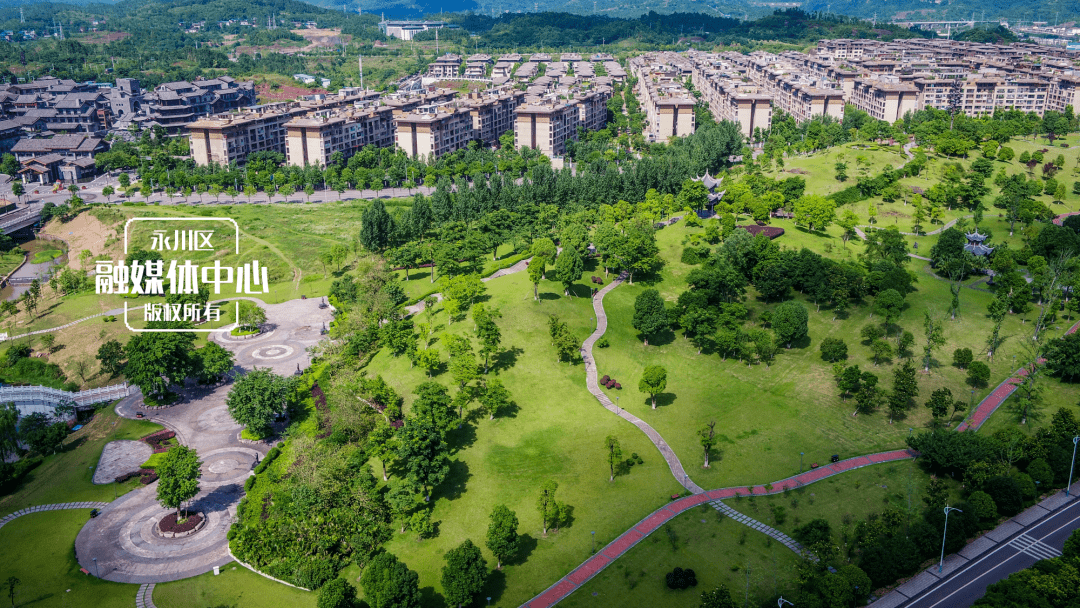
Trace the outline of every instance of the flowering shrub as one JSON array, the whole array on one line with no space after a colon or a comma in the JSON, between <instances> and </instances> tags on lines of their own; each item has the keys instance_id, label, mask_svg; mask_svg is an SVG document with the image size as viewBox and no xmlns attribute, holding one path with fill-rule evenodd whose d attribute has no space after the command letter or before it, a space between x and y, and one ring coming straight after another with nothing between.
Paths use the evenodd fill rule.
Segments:
<instances>
[{"instance_id":1,"label":"flowering shrub","mask_svg":"<svg viewBox=\"0 0 1080 608\"><path fill-rule=\"evenodd\" d=\"M159 453L167 452L170 446L169 441L175 437L175 432L168 430L162 430L142 438L142 441L148 444L152 449L154 454Z\"/></svg>"}]
</instances>

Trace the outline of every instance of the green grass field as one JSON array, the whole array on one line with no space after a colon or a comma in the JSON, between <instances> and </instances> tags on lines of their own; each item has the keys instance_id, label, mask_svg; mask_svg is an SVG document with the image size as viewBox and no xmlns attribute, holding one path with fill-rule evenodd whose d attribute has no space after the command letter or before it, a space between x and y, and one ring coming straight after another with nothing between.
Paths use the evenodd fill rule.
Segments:
<instances>
[{"instance_id":1,"label":"green grass field","mask_svg":"<svg viewBox=\"0 0 1080 608\"><path fill-rule=\"evenodd\" d=\"M116 494L123 494L140 486L137 478L121 484L96 485L92 483L93 473L105 444L110 441L124 439L136 439L161 429L160 425L146 421L124 419L117 416L111 407L106 407L96 413L93 420L67 438L62 451L54 455L47 456L42 464L30 472L15 491L0 498L0 515L5 515L29 506L82 501L112 501Z\"/></svg>"},{"instance_id":2,"label":"green grass field","mask_svg":"<svg viewBox=\"0 0 1080 608\"><path fill-rule=\"evenodd\" d=\"M740 606L747 595L752 606L762 605L794 583L798 556L772 539L728 518L709 506L704 505L685 512L659 528L559 604L570 608L585 607L661 606L675 608L695 608L701 605L700 594L721 584L726 585ZM697 587L683 590L670 590L664 582L665 574L676 567L694 569L698 583Z\"/></svg>"},{"instance_id":3,"label":"green grass field","mask_svg":"<svg viewBox=\"0 0 1080 608\"><path fill-rule=\"evenodd\" d=\"M97 608L129 608L134 605L138 586L105 581L82 573L74 553L74 540L79 531L89 518L89 508L36 513L23 516L5 525L0 531L0 575L5 580L12 575L21 581L17 587L13 605L26 607L61 608L80 606L93 606ZM5 584L4 601L8 599Z\"/></svg>"},{"instance_id":4,"label":"green grass field","mask_svg":"<svg viewBox=\"0 0 1080 608\"><path fill-rule=\"evenodd\" d=\"M312 608L316 605L317 594L282 585L259 575L234 562L221 567L218 577L211 572L181 581L156 585L153 595L154 604L160 608L208 608L212 607L275 608L283 607Z\"/></svg>"}]
</instances>

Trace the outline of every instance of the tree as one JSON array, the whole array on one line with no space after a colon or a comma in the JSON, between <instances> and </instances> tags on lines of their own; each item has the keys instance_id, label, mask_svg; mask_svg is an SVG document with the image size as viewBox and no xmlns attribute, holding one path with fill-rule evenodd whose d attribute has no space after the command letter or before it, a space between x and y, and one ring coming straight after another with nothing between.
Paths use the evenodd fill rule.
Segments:
<instances>
[{"instance_id":1,"label":"tree","mask_svg":"<svg viewBox=\"0 0 1080 608\"><path fill-rule=\"evenodd\" d=\"M501 342L501 332L495 320L502 317L498 310L489 309L482 304L477 304L473 306L472 314L476 329L476 333L481 345L480 352L484 360L484 374L488 373L490 357L498 353Z\"/></svg>"},{"instance_id":2,"label":"tree","mask_svg":"<svg viewBox=\"0 0 1080 608\"><path fill-rule=\"evenodd\" d=\"M949 409L953 403L953 399L951 391L947 388L941 388L932 392L930 400L926 402L926 407L930 409L935 421L949 414Z\"/></svg>"},{"instance_id":3,"label":"tree","mask_svg":"<svg viewBox=\"0 0 1080 608\"><path fill-rule=\"evenodd\" d=\"M18 420L18 426L22 441L28 445L31 451L44 455L54 453L59 449L68 433L67 425L63 422L55 421L47 414L40 412L34 412Z\"/></svg>"},{"instance_id":4,"label":"tree","mask_svg":"<svg viewBox=\"0 0 1080 608\"><path fill-rule=\"evenodd\" d=\"M360 580L366 602L373 608L421 608L422 602L418 582L418 573L409 569L392 554L382 551L364 569Z\"/></svg>"},{"instance_id":5,"label":"tree","mask_svg":"<svg viewBox=\"0 0 1080 608\"><path fill-rule=\"evenodd\" d=\"M652 402L652 409L656 409L656 395L665 390L667 383L667 372L664 367L656 365L646 366L639 382L639 391L643 393L649 394Z\"/></svg>"},{"instance_id":6,"label":"tree","mask_svg":"<svg viewBox=\"0 0 1080 608\"><path fill-rule=\"evenodd\" d=\"M724 584L720 584L717 588L712 590L703 592L701 596L701 603L700 608L737 608L736 604L732 598L730 593Z\"/></svg>"},{"instance_id":7,"label":"tree","mask_svg":"<svg viewBox=\"0 0 1080 608\"><path fill-rule=\"evenodd\" d=\"M443 303L448 315L448 324L453 323L453 318L462 312L470 310L476 300L483 295L486 289L478 274L459 274L449 277L444 276L440 280L443 285Z\"/></svg>"},{"instance_id":8,"label":"tree","mask_svg":"<svg viewBox=\"0 0 1080 608\"><path fill-rule=\"evenodd\" d=\"M433 371L438 368L441 363L441 356L439 351L433 347L426 349L417 350L415 357L415 363L427 372L429 379Z\"/></svg>"},{"instance_id":9,"label":"tree","mask_svg":"<svg viewBox=\"0 0 1080 608\"><path fill-rule=\"evenodd\" d=\"M34 319L36 309L41 296L41 281L35 277L32 281L28 289L23 293L22 298L26 312Z\"/></svg>"},{"instance_id":10,"label":"tree","mask_svg":"<svg viewBox=\"0 0 1080 608\"><path fill-rule=\"evenodd\" d=\"M144 332L133 335L124 348L128 361L124 368L124 372L128 380L139 387L145 396L156 401L167 399L170 395L168 388L173 384L181 384L195 369L195 362L192 355L194 336L191 332ZM147 327L155 329L176 327L177 324L152 322Z\"/></svg>"},{"instance_id":11,"label":"tree","mask_svg":"<svg viewBox=\"0 0 1080 608\"><path fill-rule=\"evenodd\" d=\"M493 420L496 415L501 411L509 407L511 400L511 395L499 378L491 378L487 382L485 387L480 397L480 401L484 408L489 414L489 420Z\"/></svg>"},{"instance_id":12,"label":"tree","mask_svg":"<svg viewBox=\"0 0 1080 608\"><path fill-rule=\"evenodd\" d=\"M564 295L571 297L571 287L576 281L580 280L583 272L583 263L579 254L572 246L566 246L559 255L555 263L554 270L556 278L564 287Z\"/></svg>"},{"instance_id":13,"label":"tree","mask_svg":"<svg viewBox=\"0 0 1080 608\"><path fill-rule=\"evenodd\" d=\"M1074 382L1080 378L1080 333L1074 333L1049 342L1046 349L1047 368L1050 373L1057 376L1068 382Z\"/></svg>"},{"instance_id":14,"label":"tree","mask_svg":"<svg viewBox=\"0 0 1080 608\"><path fill-rule=\"evenodd\" d=\"M788 301L780 304L773 312L771 324L778 340L787 344L787 349L791 347L792 342L799 340L807 336L808 330L808 311L801 303L794 301Z\"/></svg>"},{"instance_id":15,"label":"tree","mask_svg":"<svg viewBox=\"0 0 1080 608\"><path fill-rule=\"evenodd\" d=\"M235 421L244 426L252 433L261 438L270 435L272 422L286 410L291 391L291 382L267 368L262 369L256 368L238 378L228 393L226 403L229 412Z\"/></svg>"},{"instance_id":16,"label":"tree","mask_svg":"<svg viewBox=\"0 0 1080 608\"><path fill-rule=\"evenodd\" d=\"M7 462L9 458L18 454L18 423L19 413L17 408L14 403L8 403L0 406L0 462Z\"/></svg>"},{"instance_id":17,"label":"tree","mask_svg":"<svg viewBox=\"0 0 1080 608\"><path fill-rule=\"evenodd\" d=\"M442 570L442 583L445 600L448 604L460 606L472 603L474 597L482 591L487 579L487 570L485 561L479 549L470 539L466 539L463 543L445 554L445 564Z\"/></svg>"},{"instance_id":18,"label":"tree","mask_svg":"<svg viewBox=\"0 0 1080 608\"><path fill-rule=\"evenodd\" d=\"M436 382L426 381L417 386L414 391L417 397L412 406L412 413L415 419L422 420L429 423L444 432L456 425L457 416L455 416L454 405L446 387Z\"/></svg>"},{"instance_id":19,"label":"tree","mask_svg":"<svg viewBox=\"0 0 1080 608\"><path fill-rule=\"evenodd\" d=\"M234 367L234 358L232 352L213 342L209 342L205 347L198 349L194 353L198 363L197 374L199 382L205 385L215 384L221 381Z\"/></svg>"},{"instance_id":20,"label":"tree","mask_svg":"<svg viewBox=\"0 0 1080 608\"><path fill-rule=\"evenodd\" d=\"M615 465L622 460L622 454L621 447L618 440L615 436L607 436L604 443L610 470L610 475L609 482L613 482L615 474Z\"/></svg>"},{"instance_id":21,"label":"tree","mask_svg":"<svg viewBox=\"0 0 1080 608\"><path fill-rule=\"evenodd\" d=\"M443 430L437 427L431 422L417 418L410 418L399 432L399 447L397 455L399 462L404 463L410 479L419 485L425 493L425 500L429 500L432 489L444 480L449 471L448 448L443 437Z\"/></svg>"},{"instance_id":22,"label":"tree","mask_svg":"<svg viewBox=\"0 0 1080 608\"><path fill-rule=\"evenodd\" d=\"M710 450L716 445L717 441L715 434L716 421L711 421L699 430L700 441L704 451L704 461L703 468L710 468Z\"/></svg>"},{"instance_id":23,"label":"tree","mask_svg":"<svg viewBox=\"0 0 1080 608\"><path fill-rule=\"evenodd\" d=\"M195 450L182 445L177 445L170 448L155 470L159 478L157 493L157 498L164 508L175 509L179 518L180 507L198 494L200 488L198 480L201 475L199 457Z\"/></svg>"},{"instance_id":24,"label":"tree","mask_svg":"<svg viewBox=\"0 0 1080 608\"><path fill-rule=\"evenodd\" d=\"M394 228L393 220L386 211L384 205L380 199L375 199L364 211L362 215L362 225L359 237L361 242L366 249L373 252L381 252L390 244Z\"/></svg>"},{"instance_id":25,"label":"tree","mask_svg":"<svg viewBox=\"0 0 1080 608\"><path fill-rule=\"evenodd\" d=\"M976 388L985 387L989 380L991 372L989 366L983 362L980 361L971 363L968 369L967 382L972 386Z\"/></svg>"},{"instance_id":26,"label":"tree","mask_svg":"<svg viewBox=\"0 0 1080 608\"><path fill-rule=\"evenodd\" d=\"M398 445L398 441L396 435L396 428L392 427L385 419L378 422L368 435L368 443L370 454L381 461L382 465L382 474L384 482L388 479L387 468L387 462L396 456Z\"/></svg>"},{"instance_id":27,"label":"tree","mask_svg":"<svg viewBox=\"0 0 1080 608\"><path fill-rule=\"evenodd\" d=\"M354 586L344 579L340 578L336 578L326 583L319 589L316 608L353 608L356 598L356 590Z\"/></svg>"},{"instance_id":28,"label":"tree","mask_svg":"<svg viewBox=\"0 0 1080 608\"><path fill-rule=\"evenodd\" d=\"M929 372L933 352L942 346L945 342L944 333L941 321L931 315L929 311L924 311L924 342L923 346L924 354L924 371Z\"/></svg>"},{"instance_id":29,"label":"tree","mask_svg":"<svg viewBox=\"0 0 1080 608\"><path fill-rule=\"evenodd\" d=\"M836 338L825 338L820 345L820 350L822 359L828 362L833 363L846 359L848 355L848 349L846 344L842 339Z\"/></svg>"},{"instance_id":30,"label":"tree","mask_svg":"<svg viewBox=\"0 0 1080 608\"><path fill-rule=\"evenodd\" d=\"M955 366L961 369L967 368L973 360L973 354L971 350L967 348L957 348L953 354L953 362Z\"/></svg>"},{"instance_id":31,"label":"tree","mask_svg":"<svg viewBox=\"0 0 1080 608\"><path fill-rule=\"evenodd\" d=\"M657 333L667 327L669 323L663 300L657 289L650 288L641 292L635 300L633 327L639 331L643 336L645 346L648 346L648 337Z\"/></svg>"},{"instance_id":32,"label":"tree","mask_svg":"<svg viewBox=\"0 0 1080 608\"><path fill-rule=\"evenodd\" d=\"M802 197L794 203L795 223L807 225L811 231L823 231L836 220L836 202L819 195L809 195Z\"/></svg>"},{"instance_id":33,"label":"tree","mask_svg":"<svg viewBox=\"0 0 1080 608\"><path fill-rule=\"evenodd\" d=\"M552 480L548 480L542 484L540 494L537 501L537 508L542 520L543 535L547 533L548 529L557 527L561 522L566 506L556 500L555 495L558 488L558 483Z\"/></svg>"},{"instance_id":34,"label":"tree","mask_svg":"<svg viewBox=\"0 0 1080 608\"><path fill-rule=\"evenodd\" d=\"M497 559L497 569L501 570L502 563L512 558L519 549L520 540L517 531L519 523L515 513L503 504L495 506L489 517L490 521L486 539L486 546Z\"/></svg>"},{"instance_id":35,"label":"tree","mask_svg":"<svg viewBox=\"0 0 1080 608\"><path fill-rule=\"evenodd\" d=\"M544 277L546 269L546 260L538 256L535 256L529 260L527 269L530 282L533 284L534 292L534 301L540 301L538 295L538 287L539 283Z\"/></svg>"},{"instance_id":36,"label":"tree","mask_svg":"<svg viewBox=\"0 0 1080 608\"><path fill-rule=\"evenodd\" d=\"M266 314L264 309L249 300L240 300L237 322L241 330L248 331L254 331L259 329L266 321Z\"/></svg>"},{"instance_id":37,"label":"tree","mask_svg":"<svg viewBox=\"0 0 1080 608\"><path fill-rule=\"evenodd\" d=\"M884 325L888 327L899 317L904 305L904 297L897 290L889 288L879 293L875 298L873 307L874 311L885 317Z\"/></svg>"}]
</instances>

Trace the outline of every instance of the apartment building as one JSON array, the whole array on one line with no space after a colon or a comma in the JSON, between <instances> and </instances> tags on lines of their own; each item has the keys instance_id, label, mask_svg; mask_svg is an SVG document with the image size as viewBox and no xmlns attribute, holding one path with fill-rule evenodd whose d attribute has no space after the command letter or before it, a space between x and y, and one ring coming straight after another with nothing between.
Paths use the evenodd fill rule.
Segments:
<instances>
[{"instance_id":1,"label":"apartment building","mask_svg":"<svg viewBox=\"0 0 1080 608\"><path fill-rule=\"evenodd\" d=\"M629 64L631 71L637 79L639 98L646 115L646 139L650 141L666 141L671 137L679 137L693 134L695 127L694 107L697 102L681 84L684 75L692 77L693 71L687 58L674 53L651 53L630 60Z\"/></svg>"},{"instance_id":2,"label":"apartment building","mask_svg":"<svg viewBox=\"0 0 1080 608\"><path fill-rule=\"evenodd\" d=\"M434 78L439 78L450 79L458 77L462 59L460 56L449 53L438 58L429 65L427 75Z\"/></svg>"},{"instance_id":3,"label":"apartment building","mask_svg":"<svg viewBox=\"0 0 1080 608\"><path fill-rule=\"evenodd\" d=\"M295 117L302 115L307 111L298 106L282 103L247 112L203 118L187 125L192 156L199 166L238 164L243 164L251 153L264 151L286 152L286 123Z\"/></svg>"},{"instance_id":4,"label":"apartment building","mask_svg":"<svg viewBox=\"0 0 1080 608\"><path fill-rule=\"evenodd\" d=\"M920 94L919 88L912 83L886 82L869 79L856 79L853 84L853 88L848 101L855 107L867 113L874 118L892 123L901 119L909 112L917 110L920 106L919 100Z\"/></svg>"},{"instance_id":5,"label":"apartment building","mask_svg":"<svg viewBox=\"0 0 1080 608\"><path fill-rule=\"evenodd\" d=\"M256 98L253 82L240 83L231 78L222 76L216 79L173 82L162 84L155 88L153 92L145 94L142 102L143 114L136 119L145 123L162 125L171 131L176 131L187 124L207 115L219 113L253 105Z\"/></svg>"},{"instance_id":6,"label":"apartment building","mask_svg":"<svg viewBox=\"0 0 1080 608\"><path fill-rule=\"evenodd\" d=\"M550 158L566 154L566 141L576 140L581 111L577 104L568 104L553 97L543 101L539 101L518 107L515 114L515 146L520 147L534 148Z\"/></svg>"},{"instance_id":7,"label":"apartment building","mask_svg":"<svg viewBox=\"0 0 1080 608\"><path fill-rule=\"evenodd\" d=\"M394 144L395 136L393 110L389 107L372 104L367 107L332 110L326 110L293 118L284 124L286 149L286 163L295 166L327 166L333 154L339 151L347 159L366 146L388 147Z\"/></svg>"},{"instance_id":8,"label":"apartment building","mask_svg":"<svg viewBox=\"0 0 1080 608\"><path fill-rule=\"evenodd\" d=\"M607 122L607 102L611 99L612 91L609 87L598 87L594 89L574 93L572 101L579 107L579 126L587 130L598 130L604 128Z\"/></svg>"},{"instance_id":9,"label":"apartment building","mask_svg":"<svg viewBox=\"0 0 1080 608\"><path fill-rule=\"evenodd\" d=\"M472 117L473 129L473 138L484 141L488 145L497 146L502 135L514 129L514 114L516 109L524 104L526 95L525 91L506 90L492 93L481 93L474 90L463 102L463 107L467 108Z\"/></svg>"},{"instance_id":10,"label":"apartment building","mask_svg":"<svg viewBox=\"0 0 1080 608\"><path fill-rule=\"evenodd\" d=\"M468 108L448 105L422 107L411 113L395 116L396 134L396 144L410 156L418 158L434 158L462 148L473 138L473 116Z\"/></svg>"}]
</instances>

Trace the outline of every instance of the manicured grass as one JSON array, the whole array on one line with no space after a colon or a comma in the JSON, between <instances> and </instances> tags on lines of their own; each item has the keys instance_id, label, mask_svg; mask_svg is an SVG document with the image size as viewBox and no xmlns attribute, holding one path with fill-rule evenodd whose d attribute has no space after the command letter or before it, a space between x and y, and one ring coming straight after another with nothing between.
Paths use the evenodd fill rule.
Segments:
<instances>
[{"instance_id":1,"label":"manicured grass","mask_svg":"<svg viewBox=\"0 0 1080 608\"><path fill-rule=\"evenodd\" d=\"M594 328L589 297L565 298L559 285L545 280L540 287L542 302L532 301L532 286L523 272L486 283L489 306L500 308L503 356L491 372L504 381L517 407L491 421L476 411L473 423L450 433L449 441L456 447L448 479L435 490L433 520L438 522L438 537L418 542L414 533L398 534L386 547L420 575L420 585L428 602L438 602L443 554L469 537L482 548L492 506L503 503L517 513L524 546L519 558L493 574L482 596L492 596L492 606L520 605L588 558L594 530L597 545L605 545L681 490L658 452L640 431L602 409L585 388L583 365L557 362L548 334L547 315L554 312L567 322L579 342ZM406 412L414 398L413 389L428 378L420 368L411 368L406 357L395 358L383 350L366 368L369 375L379 374L407 399ZM541 482L550 479L559 482L558 498L573 508L572 524L544 537L535 504ZM618 436L626 458L636 451L645 462L609 484L602 440L609 435ZM472 320L458 321L447 327L447 315L440 306L435 309L436 336L446 330L472 335ZM443 370L433 379L446 385L453 382ZM578 294L587 293L584 281L575 288ZM429 322L428 314L420 314L415 322ZM372 461L375 472L381 471L381 462ZM491 567L495 559L483 548Z\"/></svg>"},{"instance_id":2,"label":"manicured grass","mask_svg":"<svg viewBox=\"0 0 1080 608\"><path fill-rule=\"evenodd\" d=\"M824 519L828 521L835 536L841 538L841 529L845 526L853 527L854 523L890 508L918 517L925 507L922 497L931 476L912 459L870 466L845 472L783 493L764 496L734 498L723 501L729 506L790 536L800 526L814 519ZM960 498L959 483L945 478L953 491L951 501L954 505ZM783 523L778 523L773 507L784 507Z\"/></svg>"},{"instance_id":3,"label":"manicured grass","mask_svg":"<svg viewBox=\"0 0 1080 608\"><path fill-rule=\"evenodd\" d=\"M835 319L831 311L817 311L813 303L798 295L810 313L809 343L782 350L771 367L721 360L717 354L698 354L689 342L672 333L653 337L646 348L632 325L634 299L647 285L640 281L614 289L605 299L611 348L595 350L599 373L617 377L624 390L608 392L621 406L653 425L674 449L693 479L706 488L775 481L797 473L799 452L805 452L809 461L825 462L830 454L839 454L841 458L902 447L909 428L925 428L930 422L929 411L922 406L934 389L947 386L957 397L978 401L1015 369L1012 359L1028 327L1020 321L1036 313L1008 316L1002 331L1008 339L992 363L992 384L972 394L964 379L967 373L951 366L952 350L966 346L978 352L992 325L985 312L992 294L966 289L961 295L961 314L956 321L946 321L946 345L935 353L931 375L919 374L920 396L906 418L890 425L887 412L853 416L854 402L841 402L829 364L821 360L817 346L824 337L842 337L849 346L849 362L878 375L884 388L890 388L899 359L876 367L869 359L869 350L857 336L866 323L880 323L880 317L870 318L870 302L850 310L846 319ZM927 273L925 264L915 260L909 266L919 278L898 323L919 339L922 335L923 314L927 309L944 316L950 298L947 284ZM678 262L686 229L680 225L659 231L658 238L665 266L656 285L665 299L673 302L686 287L685 277L692 268ZM652 411L645 395L636 390L642 369L649 364L664 365L668 371L667 391L659 398L660 407ZM716 420L721 441L711 469L700 469L701 450L696 431L709 420ZM795 230L777 240L783 246L809 246L820 251L825 238ZM751 288L747 302L753 325L762 311L776 306L759 300ZM850 241L846 250L852 255L863 247ZM921 352L916 349L915 364L921 368ZM845 252L836 239L835 253Z\"/></svg>"},{"instance_id":4,"label":"manicured grass","mask_svg":"<svg viewBox=\"0 0 1080 608\"><path fill-rule=\"evenodd\" d=\"M701 605L700 593L725 584L739 606L748 595L751 607L761 605L795 584L797 555L772 539L728 518L707 504L681 514L659 528L559 604L568 607L604 607L645 606L680 608L695 608ZM698 583L697 587L684 590L669 590L664 581L665 575L676 567L694 569Z\"/></svg>"},{"instance_id":5,"label":"manicured grass","mask_svg":"<svg viewBox=\"0 0 1080 608\"><path fill-rule=\"evenodd\" d=\"M25 252L15 248L12 252L6 252L0 253L0 277L6 276L14 270L21 264L25 257Z\"/></svg>"},{"instance_id":6,"label":"manicured grass","mask_svg":"<svg viewBox=\"0 0 1080 608\"><path fill-rule=\"evenodd\" d=\"M137 478L122 484L93 485L92 481L93 473L105 444L110 441L124 439L136 439L161 429L160 425L146 421L125 419L118 417L110 406L96 412L94 419L72 434L65 441L63 451L45 458L44 462L27 475L15 492L0 498L0 516L29 506L82 501L112 501L116 495L141 487Z\"/></svg>"},{"instance_id":7,"label":"manicured grass","mask_svg":"<svg viewBox=\"0 0 1080 608\"><path fill-rule=\"evenodd\" d=\"M46 249L35 253L30 263L37 264L48 262L62 255L62 251L55 249Z\"/></svg>"},{"instance_id":8,"label":"manicured grass","mask_svg":"<svg viewBox=\"0 0 1080 608\"><path fill-rule=\"evenodd\" d=\"M140 468L144 468L153 469L160 465L163 461L167 453L157 453L151 455L147 460L140 465Z\"/></svg>"},{"instance_id":9,"label":"manicured grass","mask_svg":"<svg viewBox=\"0 0 1080 608\"><path fill-rule=\"evenodd\" d=\"M154 604L160 608L203 608L221 606L251 608L312 607L316 605L317 594L293 588L273 581L252 572L234 562L221 567L218 577L211 572L180 581L156 585L153 594ZM353 580L354 587L359 584Z\"/></svg>"},{"instance_id":10,"label":"manicured grass","mask_svg":"<svg viewBox=\"0 0 1080 608\"><path fill-rule=\"evenodd\" d=\"M74 539L89 517L89 508L35 513L23 516L5 525L0 531L0 575L5 580L11 575L22 581L16 590L15 605L48 608L66 608L80 606L99 608L129 608L133 606L138 589L137 585L110 582L81 573L74 552ZM5 584L3 600L7 601L7 588Z\"/></svg>"}]
</instances>

